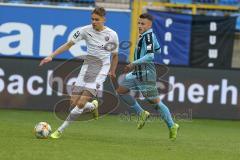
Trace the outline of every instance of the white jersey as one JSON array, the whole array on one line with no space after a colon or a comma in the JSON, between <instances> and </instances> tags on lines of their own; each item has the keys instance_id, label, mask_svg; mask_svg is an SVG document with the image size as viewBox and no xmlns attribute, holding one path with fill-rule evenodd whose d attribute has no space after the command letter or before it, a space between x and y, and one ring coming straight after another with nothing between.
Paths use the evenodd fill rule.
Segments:
<instances>
[{"instance_id":1,"label":"white jersey","mask_svg":"<svg viewBox=\"0 0 240 160\"><path fill-rule=\"evenodd\" d=\"M105 80L108 74L110 67L111 63L110 62L111 57L111 53L117 53L118 51L119 45L118 36L116 32L111 29L107 27L103 30L101 31L97 31L93 29L92 25L88 25L79 29L73 36L71 40L75 43L76 43L81 40L85 40L86 42L87 48L87 52L88 54L82 59L84 59L84 63L79 74L76 82L75 85L80 86L82 86L93 89L97 89L98 87L102 88L102 86L101 86Z\"/></svg>"}]
</instances>

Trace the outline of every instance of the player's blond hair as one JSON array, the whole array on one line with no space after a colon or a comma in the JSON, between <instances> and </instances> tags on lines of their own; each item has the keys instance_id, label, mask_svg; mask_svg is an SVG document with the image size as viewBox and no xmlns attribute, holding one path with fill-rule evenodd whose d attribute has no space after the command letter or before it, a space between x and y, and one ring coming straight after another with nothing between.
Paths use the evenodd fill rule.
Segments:
<instances>
[{"instance_id":1,"label":"player's blond hair","mask_svg":"<svg viewBox=\"0 0 240 160\"><path fill-rule=\"evenodd\" d=\"M104 8L102 7L96 7L92 12L92 14L96 14L102 17L104 17L106 14L106 12Z\"/></svg>"}]
</instances>

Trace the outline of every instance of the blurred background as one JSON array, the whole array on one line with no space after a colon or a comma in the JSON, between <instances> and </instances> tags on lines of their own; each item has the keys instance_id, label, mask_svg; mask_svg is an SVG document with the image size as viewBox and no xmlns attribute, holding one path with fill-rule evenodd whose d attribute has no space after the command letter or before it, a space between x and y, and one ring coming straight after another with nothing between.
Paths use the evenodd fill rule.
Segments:
<instances>
[{"instance_id":1,"label":"blurred background","mask_svg":"<svg viewBox=\"0 0 240 160\"><path fill-rule=\"evenodd\" d=\"M52 110L56 102L65 95L58 90L54 90L50 87L49 80L50 76L55 68L64 61L80 55L86 53L86 43L83 41L71 48L68 52L56 57L54 62L41 68L37 67L41 58L48 56L60 45L70 39L76 30L80 27L91 23L90 18L91 12L95 6L102 6L106 8L107 12L107 25L118 33L120 42L119 58L122 65L133 60L133 55L134 45L138 36L137 23L138 16L142 13L147 12L153 15L155 19L153 25L153 29L161 46L161 54L155 55L155 61L161 71L161 65L166 65L169 69L168 73L163 78L161 74L159 77L169 82L173 87L167 95L162 95L163 100L169 105L173 113L189 113L189 109L193 117L208 118L233 119L240 119L239 85L240 73L240 0L146 0L142 1L134 0L0 0L0 98L0 108L8 108ZM124 111L127 107L123 105L113 112L120 113ZM54 83L61 87L62 80L58 79ZM109 88L109 80L105 85L105 89ZM73 79L69 79L68 84L72 84ZM45 101L50 102L47 104L41 104ZM103 109L102 113L107 112Z\"/></svg>"}]
</instances>

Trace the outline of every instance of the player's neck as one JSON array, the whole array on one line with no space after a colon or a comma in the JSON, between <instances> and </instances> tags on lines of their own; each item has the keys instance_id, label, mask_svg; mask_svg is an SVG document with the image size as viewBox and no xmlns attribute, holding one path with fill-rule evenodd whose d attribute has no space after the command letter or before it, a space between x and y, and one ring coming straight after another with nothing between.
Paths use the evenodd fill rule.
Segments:
<instances>
[{"instance_id":1,"label":"player's neck","mask_svg":"<svg viewBox=\"0 0 240 160\"><path fill-rule=\"evenodd\" d=\"M143 32L140 34L140 33L138 34L142 36L144 34L150 30L152 28L149 28L147 29Z\"/></svg>"},{"instance_id":2,"label":"player's neck","mask_svg":"<svg viewBox=\"0 0 240 160\"><path fill-rule=\"evenodd\" d=\"M94 29L99 32L103 31L103 30L107 27L103 26L97 29Z\"/></svg>"}]
</instances>

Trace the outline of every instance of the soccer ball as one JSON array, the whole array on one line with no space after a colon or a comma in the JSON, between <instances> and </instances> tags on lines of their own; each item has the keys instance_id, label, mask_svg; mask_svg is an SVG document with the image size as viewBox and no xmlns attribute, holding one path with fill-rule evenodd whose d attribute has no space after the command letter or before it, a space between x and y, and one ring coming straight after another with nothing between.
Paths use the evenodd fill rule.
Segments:
<instances>
[{"instance_id":1,"label":"soccer ball","mask_svg":"<svg viewBox=\"0 0 240 160\"><path fill-rule=\"evenodd\" d=\"M37 138L44 139L48 138L49 134L50 136L51 130L51 126L46 122L39 122L39 123L35 125L34 129L34 133Z\"/></svg>"}]
</instances>

